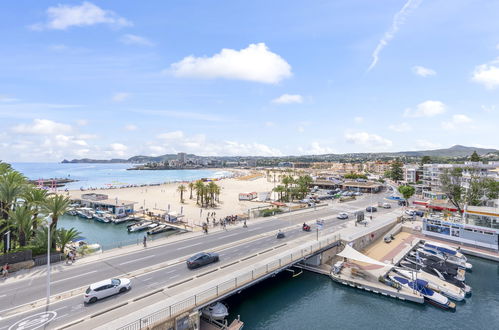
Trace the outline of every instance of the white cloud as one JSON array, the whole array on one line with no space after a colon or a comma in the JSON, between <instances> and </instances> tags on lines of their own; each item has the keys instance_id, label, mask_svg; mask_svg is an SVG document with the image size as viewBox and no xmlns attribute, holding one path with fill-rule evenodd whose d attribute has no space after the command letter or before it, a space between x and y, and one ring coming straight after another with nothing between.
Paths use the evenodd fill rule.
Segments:
<instances>
[{"instance_id":1,"label":"white cloud","mask_svg":"<svg viewBox=\"0 0 499 330\"><path fill-rule=\"evenodd\" d=\"M452 116L451 120L447 121L441 123L442 128L448 130L452 130L458 128L458 127L472 122L472 119L467 116L463 114L456 114Z\"/></svg>"},{"instance_id":2,"label":"white cloud","mask_svg":"<svg viewBox=\"0 0 499 330\"><path fill-rule=\"evenodd\" d=\"M422 77L426 77L436 75L436 73L434 70L421 66L414 66L412 69L413 73Z\"/></svg>"},{"instance_id":3,"label":"white cloud","mask_svg":"<svg viewBox=\"0 0 499 330\"><path fill-rule=\"evenodd\" d=\"M403 132L407 132L412 130L412 126L407 123L403 122L402 123L394 124L389 126L389 129L393 131L401 133Z\"/></svg>"},{"instance_id":4,"label":"white cloud","mask_svg":"<svg viewBox=\"0 0 499 330\"><path fill-rule=\"evenodd\" d=\"M275 126L275 123L270 121L268 121L263 124L267 127L271 127Z\"/></svg>"},{"instance_id":5,"label":"white cloud","mask_svg":"<svg viewBox=\"0 0 499 330\"><path fill-rule=\"evenodd\" d=\"M377 63L379 59L379 55L383 48L388 45L389 41L393 39L399 28L405 21L410 12L415 9L421 4L422 0L408 0L404 5L400 11L395 14L393 18L391 27L385 33L382 38L377 45L372 55L372 61L368 69L369 72Z\"/></svg>"},{"instance_id":6,"label":"white cloud","mask_svg":"<svg viewBox=\"0 0 499 330\"><path fill-rule=\"evenodd\" d=\"M76 124L79 126L84 126L88 125L88 123L89 121L85 119L78 119L77 121L76 119Z\"/></svg>"},{"instance_id":7,"label":"white cloud","mask_svg":"<svg viewBox=\"0 0 499 330\"><path fill-rule=\"evenodd\" d=\"M119 93L115 93L112 97L112 101L117 103L122 102L129 98L131 94L123 92L117 92Z\"/></svg>"},{"instance_id":8,"label":"white cloud","mask_svg":"<svg viewBox=\"0 0 499 330\"><path fill-rule=\"evenodd\" d=\"M174 140L181 139L184 137L184 133L182 131L176 130L178 131L174 131L160 134L159 136L158 134L158 138L166 140Z\"/></svg>"},{"instance_id":9,"label":"white cloud","mask_svg":"<svg viewBox=\"0 0 499 330\"><path fill-rule=\"evenodd\" d=\"M98 24L108 24L115 27L129 26L133 24L124 18L120 17L113 12L108 10L105 10L89 2L84 2L80 5L64 5L60 4L56 6L47 8L48 21L45 23L38 23L29 27L35 30L51 29L60 30L64 30L70 27L75 26L81 27L84 26L90 26Z\"/></svg>"},{"instance_id":10,"label":"white cloud","mask_svg":"<svg viewBox=\"0 0 499 330\"><path fill-rule=\"evenodd\" d=\"M7 95L0 95L0 102L6 102L6 103L10 102L14 102L18 101L18 99L11 97Z\"/></svg>"},{"instance_id":11,"label":"white cloud","mask_svg":"<svg viewBox=\"0 0 499 330\"><path fill-rule=\"evenodd\" d=\"M299 147L298 150L301 154L319 155L323 154L327 154L334 153L334 149L320 144L318 141L313 141L309 146L305 148L303 147Z\"/></svg>"},{"instance_id":12,"label":"white cloud","mask_svg":"<svg viewBox=\"0 0 499 330\"><path fill-rule=\"evenodd\" d=\"M499 64L499 58L488 64L483 64L476 67L473 73L472 77L472 81L479 83L483 85L488 89L493 89L499 86L499 66L495 66Z\"/></svg>"},{"instance_id":13,"label":"white cloud","mask_svg":"<svg viewBox=\"0 0 499 330\"><path fill-rule=\"evenodd\" d=\"M136 35L130 34L125 34L120 38L120 42L127 45L133 45L146 46L151 47L155 45L153 42L148 39L147 38Z\"/></svg>"},{"instance_id":14,"label":"white cloud","mask_svg":"<svg viewBox=\"0 0 499 330\"><path fill-rule=\"evenodd\" d=\"M68 132L72 130L71 126L66 124L54 122L55 121L44 119L34 119L32 124L21 124L16 126L12 129L15 133L26 134L33 134L48 135Z\"/></svg>"},{"instance_id":15,"label":"white cloud","mask_svg":"<svg viewBox=\"0 0 499 330\"><path fill-rule=\"evenodd\" d=\"M417 141L416 139L416 144L419 148L430 149L436 149L440 147L441 147L441 145L437 143L432 142L427 140L422 139L418 139Z\"/></svg>"},{"instance_id":16,"label":"white cloud","mask_svg":"<svg viewBox=\"0 0 499 330\"><path fill-rule=\"evenodd\" d=\"M417 105L416 110L413 110L409 108L404 111L404 116L409 117L432 117L443 113L447 110L445 104L439 101L428 100Z\"/></svg>"},{"instance_id":17,"label":"white cloud","mask_svg":"<svg viewBox=\"0 0 499 330\"><path fill-rule=\"evenodd\" d=\"M126 150L127 152L128 148L126 145L119 143L112 143L109 145L110 149L108 152L108 155L113 156L118 156L122 157L126 155Z\"/></svg>"},{"instance_id":18,"label":"white cloud","mask_svg":"<svg viewBox=\"0 0 499 330\"><path fill-rule=\"evenodd\" d=\"M375 134L371 134L366 132L358 132L354 133L346 133L345 138L347 142L367 147L382 148L390 147L392 145L392 141Z\"/></svg>"},{"instance_id":19,"label":"white cloud","mask_svg":"<svg viewBox=\"0 0 499 330\"><path fill-rule=\"evenodd\" d=\"M179 77L208 78L220 78L251 81L274 84L292 75L291 66L280 56L270 51L264 42L256 44L250 44L247 48L239 50L229 49L222 49L220 53L216 54L211 57L199 57L189 56L176 63L171 64L171 69L174 74Z\"/></svg>"},{"instance_id":20,"label":"white cloud","mask_svg":"<svg viewBox=\"0 0 499 330\"><path fill-rule=\"evenodd\" d=\"M221 122L225 122L229 120L224 117L219 117L221 116L205 113L192 112L184 111L161 110L133 110L133 112L145 114L161 116L177 118L184 119L188 119L206 121Z\"/></svg>"},{"instance_id":21,"label":"white cloud","mask_svg":"<svg viewBox=\"0 0 499 330\"><path fill-rule=\"evenodd\" d=\"M125 130L129 131L133 131L137 130L137 126L133 124L129 124L124 126Z\"/></svg>"},{"instance_id":22,"label":"white cloud","mask_svg":"<svg viewBox=\"0 0 499 330\"><path fill-rule=\"evenodd\" d=\"M483 111L488 112L488 113L495 112L496 108L496 106L494 105L489 106L483 105L481 107Z\"/></svg>"},{"instance_id":23,"label":"white cloud","mask_svg":"<svg viewBox=\"0 0 499 330\"><path fill-rule=\"evenodd\" d=\"M284 94L279 97L275 99L272 100L272 103L281 104L300 103L304 102L303 101L303 97L301 95L295 94Z\"/></svg>"},{"instance_id":24,"label":"white cloud","mask_svg":"<svg viewBox=\"0 0 499 330\"><path fill-rule=\"evenodd\" d=\"M305 130L306 129L302 126L299 126L297 129L297 130L299 133L303 133Z\"/></svg>"},{"instance_id":25,"label":"white cloud","mask_svg":"<svg viewBox=\"0 0 499 330\"><path fill-rule=\"evenodd\" d=\"M359 116L355 116L357 117L354 117L354 121L359 124L363 122L364 122L364 117Z\"/></svg>"}]
</instances>

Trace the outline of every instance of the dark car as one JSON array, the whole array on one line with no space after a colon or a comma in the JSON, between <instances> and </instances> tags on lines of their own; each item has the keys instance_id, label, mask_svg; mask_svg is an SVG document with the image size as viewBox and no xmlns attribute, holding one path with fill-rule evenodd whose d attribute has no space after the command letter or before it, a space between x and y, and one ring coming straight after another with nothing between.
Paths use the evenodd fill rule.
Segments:
<instances>
[{"instance_id":1,"label":"dark car","mask_svg":"<svg viewBox=\"0 0 499 330\"><path fill-rule=\"evenodd\" d=\"M405 200L399 200L398 203L399 206L406 206L407 204Z\"/></svg>"},{"instance_id":2,"label":"dark car","mask_svg":"<svg viewBox=\"0 0 499 330\"><path fill-rule=\"evenodd\" d=\"M420 210L415 210L414 213L416 216L422 217L424 216L424 212Z\"/></svg>"},{"instance_id":3,"label":"dark car","mask_svg":"<svg viewBox=\"0 0 499 330\"><path fill-rule=\"evenodd\" d=\"M377 208L373 206L368 206L366 209L367 212L376 212L377 210Z\"/></svg>"},{"instance_id":4,"label":"dark car","mask_svg":"<svg viewBox=\"0 0 499 330\"><path fill-rule=\"evenodd\" d=\"M217 253L203 252L195 255L189 258L186 263L188 268L191 269L197 268L211 263L218 262L219 260L219 256Z\"/></svg>"}]
</instances>

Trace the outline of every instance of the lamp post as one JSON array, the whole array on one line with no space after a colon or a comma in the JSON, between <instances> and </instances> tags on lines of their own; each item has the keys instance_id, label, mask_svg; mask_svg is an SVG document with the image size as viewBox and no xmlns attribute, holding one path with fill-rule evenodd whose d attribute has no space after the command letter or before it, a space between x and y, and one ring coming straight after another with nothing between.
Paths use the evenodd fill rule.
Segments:
<instances>
[{"instance_id":1,"label":"lamp post","mask_svg":"<svg viewBox=\"0 0 499 330\"><path fill-rule=\"evenodd\" d=\"M50 282L51 278L50 259L50 253L51 241L50 237L51 231L50 225L51 227L51 220L50 216L47 216L48 227L47 234L47 282L46 289L47 292L46 303L48 307L50 303Z\"/></svg>"}]
</instances>

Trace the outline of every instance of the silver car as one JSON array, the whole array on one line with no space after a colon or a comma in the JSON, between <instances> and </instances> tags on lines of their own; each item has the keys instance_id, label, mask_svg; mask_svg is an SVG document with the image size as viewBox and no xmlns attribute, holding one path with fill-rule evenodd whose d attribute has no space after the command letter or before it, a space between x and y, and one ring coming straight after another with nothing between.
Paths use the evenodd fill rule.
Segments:
<instances>
[{"instance_id":1,"label":"silver car","mask_svg":"<svg viewBox=\"0 0 499 330\"><path fill-rule=\"evenodd\" d=\"M131 289L131 283L130 279L124 278L114 278L92 284L88 287L85 293L84 298L84 303L94 303L98 300L120 293L123 293Z\"/></svg>"}]
</instances>

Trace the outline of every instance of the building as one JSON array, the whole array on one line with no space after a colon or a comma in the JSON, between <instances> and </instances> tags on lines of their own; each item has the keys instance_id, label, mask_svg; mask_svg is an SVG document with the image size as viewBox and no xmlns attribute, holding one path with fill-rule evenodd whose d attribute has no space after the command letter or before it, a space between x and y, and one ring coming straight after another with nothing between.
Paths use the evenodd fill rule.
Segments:
<instances>
[{"instance_id":1,"label":"building","mask_svg":"<svg viewBox=\"0 0 499 330\"><path fill-rule=\"evenodd\" d=\"M415 183L421 180L421 179L423 175L423 171L419 165L412 164L408 164L403 166L404 181L407 183Z\"/></svg>"},{"instance_id":2,"label":"building","mask_svg":"<svg viewBox=\"0 0 499 330\"><path fill-rule=\"evenodd\" d=\"M454 168L463 168L463 177L462 184L464 188L468 188L471 180L473 176L486 177L499 181L499 162L490 162L486 163L480 162L466 162L463 164L423 164L423 175L422 179L424 184L430 189L435 190L440 190L440 177L444 172L446 170L451 170Z\"/></svg>"},{"instance_id":3,"label":"building","mask_svg":"<svg viewBox=\"0 0 499 330\"><path fill-rule=\"evenodd\" d=\"M342 189L352 191L356 191L366 193L376 193L382 190L383 185L375 182L364 182L352 181L348 181L341 184Z\"/></svg>"},{"instance_id":4,"label":"building","mask_svg":"<svg viewBox=\"0 0 499 330\"><path fill-rule=\"evenodd\" d=\"M187 160L186 157L186 153L181 152L177 154L177 159L180 164L185 164Z\"/></svg>"},{"instance_id":5,"label":"building","mask_svg":"<svg viewBox=\"0 0 499 330\"><path fill-rule=\"evenodd\" d=\"M446 216L434 214L429 214L423 218L423 225L422 232L426 235L448 240L460 243L483 247L495 250L499 250L499 209L487 207L475 207L469 206L464 212L463 217L455 216Z\"/></svg>"},{"instance_id":6,"label":"building","mask_svg":"<svg viewBox=\"0 0 499 330\"><path fill-rule=\"evenodd\" d=\"M391 161L387 162L381 161L368 161L363 164L363 167L364 171L370 173L380 175L384 175L385 172L390 170L393 162Z\"/></svg>"},{"instance_id":7,"label":"building","mask_svg":"<svg viewBox=\"0 0 499 330\"><path fill-rule=\"evenodd\" d=\"M256 192L250 192L248 193L239 193L239 200L252 200L258 197L258 193Z\"/></svg>"},{"instance_id":8,"label":"building","mask_svg":"<svg viewBox=\"0 0 499 330\"><path fill-rule=\"evenodd\" d=\"M109 211L118 216L125 216L123 215L134 213L134 204L137 204L137 202L116 199L109 199L108 195L104 194L90 193L82 194L80 198L73 199L78 202L85 207L89 207L98 210L102 210Z\"/></svg>"}]
</instances>

